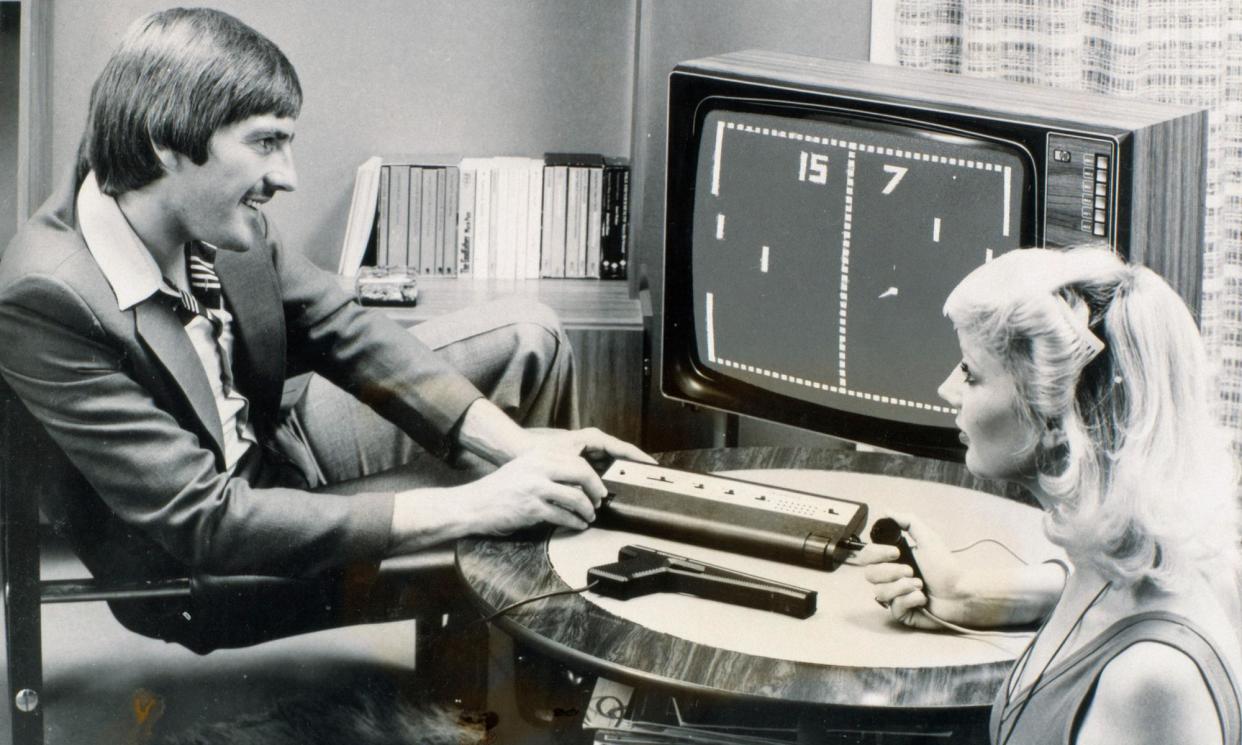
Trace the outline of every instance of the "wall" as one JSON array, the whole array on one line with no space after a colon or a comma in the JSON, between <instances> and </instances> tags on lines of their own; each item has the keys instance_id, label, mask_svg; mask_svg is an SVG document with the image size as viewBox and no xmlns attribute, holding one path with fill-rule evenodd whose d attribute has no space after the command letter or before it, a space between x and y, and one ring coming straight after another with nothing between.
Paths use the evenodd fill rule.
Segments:
<instances>
[{"instance_id":1,"label":"wall","mask_svg":"<svg viewBox=\"0 0 1242 745\"><path fill-rule=\"evenodd\" d=\"M456 154L536 154L553 149L629 154L633 162L632 235L634 282L651 286L658 315L661 282L666 77L677 61L744 48L766 48L804 54L865 59L868 52L870 0L609 0L600 3L577 0L463 0L457 3L440 0L274 0L260 4L237 0L210 0L208 4L239 16L281 45L299 71L307 99L298 127L299 192L276 199L271 208L287 240L327 268L336 266L355 167L370 154L417 151ZM151 0L42 0L52 6L52 173L59 175L70 163L79 138L91 82L129 22L146 11L173 4ZM693 413L663 401L654 388L650 393L648 448L660 450L711 444L720 437L720 416ZM743 426L743 440L791 443L820 442L788 428L770 429L749 423ZM659 351L658 316L652 349Z\"/></svg>"},{"instance_id":2,"label":"wall","mask_svg":"<svg viewBox=\"0 0 1242 745\"><path fill-rule=\"evenodd\" d=\"M653 370L659 370L659 333L662 274L667 76L678 61L749 48L764 48L790 53L866 60L869 52L871 0L768 0L759 3L746 0L641 0L637 58L638 90L635 96L635 125L633 137L632 262L641 268L634 282L649 285L656 314ZM644 444L653 451L704 446L720 442L721 416L712 413L694 412L661 399L656 379L651 392L647 422L660 422L660 427L648 426ZM792 429L747 422L742 425L741 443L774 442L782 444L829 444L828 440Z\"/></svg>"},{"instance_id":3,"label":"wall","mask_svg":"<svg viewBox=\"0 0 1242 745\"><path fill-rule=\"evenodd\" d=\"M300 247L322 267L336 268L355 169L369 155L380 153L510 154L537 155L549 150L597 152L624 156L630 149L636 0L586 3L575 0L416 0L276 0L259 4L245 0L208 0L205 4L232 13L277 42L298 70L305 96L295 147L300 185L297 193L279 196L270 207L288 244ZM144 12L177 4L150 0L53 0L53 172L58 179L72 159L84 122L91 83L129 23Z\"/></svg>"},{"instance_id":4,"label":"wall","mask_svg":"<svg viewBox=\"0 0 1242 745\"><path fill-rule=\"evenodd\" d=\"M18 127L17 108L19 79L20 3L6 0L0 3L0 178L4 179L0 192L0 247L8 243L16 231L18 223L15 174L17 169Z\"/></svg>"}]
</instances>

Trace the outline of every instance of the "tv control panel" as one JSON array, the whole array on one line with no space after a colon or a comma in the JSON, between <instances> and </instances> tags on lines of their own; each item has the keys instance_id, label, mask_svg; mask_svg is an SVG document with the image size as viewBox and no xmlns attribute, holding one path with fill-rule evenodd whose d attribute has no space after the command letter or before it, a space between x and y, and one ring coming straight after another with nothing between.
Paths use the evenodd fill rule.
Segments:
<instances>
[{"instance_id":1,"label":"tv control panel","mask_svg":"<svg viewBox=\"0 0 1242 745\"><path fill-rule=\"evenodd\" d=\"M1116 249L1116 174L1117 145L1111 140L1050 132L1047 137L1044 234L1046 246L1055 248L1099 240Z\"/></svg>"}]
</instances>

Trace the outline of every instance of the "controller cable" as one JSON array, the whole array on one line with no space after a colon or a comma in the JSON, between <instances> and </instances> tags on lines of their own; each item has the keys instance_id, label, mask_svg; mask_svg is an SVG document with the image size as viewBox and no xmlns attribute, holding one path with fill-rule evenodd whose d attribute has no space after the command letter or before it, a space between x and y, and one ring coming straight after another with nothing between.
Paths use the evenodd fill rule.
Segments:
<instances>
[{"instance_id":1,"label":"controller cable","mask_svg":"<svg viewBox=\"0 0 1242 745\"><path fill-rule=\"evenodd\" d=\"M591 589L598 584L598 579L582 587L549 592L513 602L501 608L486 616L476 619L470 623L489 623L499 617L523 605L551 597L564 595L579 594Z\"/></svg>"},{"instance_id":2,"label":"controller cable","mask_svg":"<svg viewBox=\"0 0 1242 745\"><path fill-rule=\"evenodd\" d=\"M923 617L944 628L959 634L982 637L1019 638L1026 639L1030 637L1032 632L1010 632L987 629L977 629L954 624L934 614L925 607L916 609ZM984 543L989 543L997 545L1012 556L1024 566L1029 566L1029 562L1001 541L993 538L983 538L960 548L950 549L950 553L963 553ZM1052 562L1060 565L1060 562Z\"/></svg>"}]
</instances>

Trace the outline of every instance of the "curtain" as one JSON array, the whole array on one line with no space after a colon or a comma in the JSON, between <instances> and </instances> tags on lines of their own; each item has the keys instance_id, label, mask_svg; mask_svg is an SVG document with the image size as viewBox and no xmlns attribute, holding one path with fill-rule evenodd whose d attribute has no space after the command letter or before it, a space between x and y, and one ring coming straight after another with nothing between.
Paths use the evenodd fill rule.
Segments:
<instances>
[{"instance_id":1,"label":"curtain","mask_svg":"<svg viewBox=\"0 0 1242 745\"><path fill-rule=\"evenodd\" d=\"M896 0L894 31L897 62L906 66L1209 108L1208 182L1201 326L1212 358L1219 367L1222 416L1231 433L1235 451L1242 455L1242 0Z\"/></svg>"}]
</instances>

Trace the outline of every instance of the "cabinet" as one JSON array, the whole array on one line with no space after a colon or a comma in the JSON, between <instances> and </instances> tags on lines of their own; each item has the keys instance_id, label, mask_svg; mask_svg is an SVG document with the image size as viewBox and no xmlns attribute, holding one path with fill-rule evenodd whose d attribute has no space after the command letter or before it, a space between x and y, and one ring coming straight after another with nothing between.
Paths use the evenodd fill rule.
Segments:
<instances>
[{"instance_id":1,"label":"cabinet","mask_svg":"<svg viewBox=\"0 0 1242 745\"><path fill-rule=\"evenodd\" d=\"M383 308L389 316L403 325L411 326L446 312L509 295L516 295L540 301L556 312L574 348L583 425L596 427L633 443L642 441L642 398L644 387L644 328L640 300L629 297L628 284L624 281L569 279L486 280L428 277L419 279L419 300L416 306L391 306ZM353 278L344 278L340 280L348 286Z\"/></svg>"}]
</instances>

